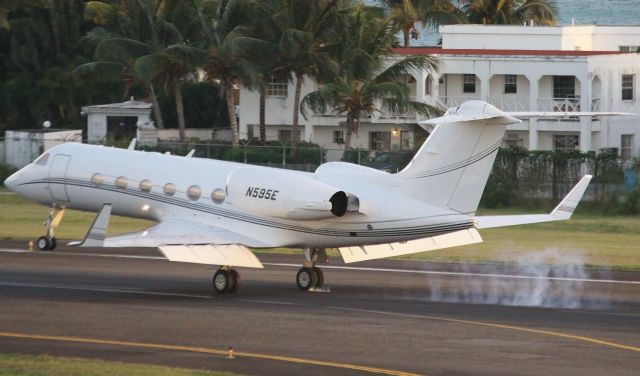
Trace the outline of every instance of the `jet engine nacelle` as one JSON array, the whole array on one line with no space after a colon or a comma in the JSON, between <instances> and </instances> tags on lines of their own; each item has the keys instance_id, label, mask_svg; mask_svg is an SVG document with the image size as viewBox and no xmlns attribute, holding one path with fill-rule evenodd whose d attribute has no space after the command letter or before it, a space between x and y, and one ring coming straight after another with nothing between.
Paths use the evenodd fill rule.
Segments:
<instances>
[{"instance_id":1,"label":"jet engine nacelle","mask_svg":"<svg viewBox=\"0 0 640 376\"><path fill-rule=\"evenodd\" d=\"M227 193L229 201L234 205L249 212L285 219L306 220L317 220L343 216L347 211L349 204L349 197L345 192L310 178L303 174L297 175L290 171L284 172L254 168L244 168L230 173L227 182Z\"/></svg>"}]
</instances>

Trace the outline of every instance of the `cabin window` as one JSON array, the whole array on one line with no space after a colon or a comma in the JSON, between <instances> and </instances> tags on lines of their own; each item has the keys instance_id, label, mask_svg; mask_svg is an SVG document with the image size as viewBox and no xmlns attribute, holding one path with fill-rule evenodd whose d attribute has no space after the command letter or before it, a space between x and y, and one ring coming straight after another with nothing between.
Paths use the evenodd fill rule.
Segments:
<instances>
[{"instance_id":1,"label":"cabin window","mask_svg":"<svg viewBox=\"0 0 640 376\"><path fill-rule=\"evenodd\" d=\"M176 193L177 189L176 190L176 185L172 183L168 183L164 185L163 190L166 195L172 196Z\"/></svg>"},{"instance_id":2,"label":"cabin window","mask_svg":"<svg viewBox=\"0 0 640 376\"><path fill-rule=\"evenodd\" d=\"M104 177L103 175L99 173L96 173L92 175L91 179L92 183L96 185L97 186L102 185L104 182Z\"/></svg>"},{"instance_id":3,"label":"cabin window","mask_svg":"<svg viewBox=\"0 0 640 376\"><path fill-rule=\"evenodd\" d=\"M464 74L463 77L463 92L466 93L475 93L476 91L476 78L474 74Z\"/></svg>"},{"instance_id":4,"label":"cabin window","mask_svg":"<svg viewBox=\"0 0 640 376\"><path fill-rule=\"evenodd\" d=\"M49 153L45 153L41 155L33 162L38 165L44 166L46 165L49 158Z\"/></svg>"},{"instance_id":5,"label":"cabin window","mask_svg":"<svg viewBox=\"0 0 640 376\"><path fill-rule=\"evenodd\" d=\"M128 180L125 177L121 176L115 180L115 185L119 188L127 188L128 184Z\"/></svg>"},{"instance_id":6,"label":"cabin window","mask_svg":"<svg viewBox=\"0 0 640 376\"><path fill-rule=\"evenodd\" d=\"M187 195L191 200L195 201L199 199L201 195L201 189L199 186L195 185L191 186L190 186L187 191Z\"/></svg>"},{"instance_id":7,"label":"cabin window","mask_svg":"<svg viewBox=\"0 0 640 376\"><path fill-rule=\"evenodd\" d=\"M625 74L627 75L622 75L622 86L621 84L622 92L622 100L633 100L634 98L634 75L630 74Z\"/></svg>"},{"instance_id":8,"label":"cabin window","mask_svg":"<svg viewBox=\"0 0 640 376\"><path fill-rule=\"evenodd\" d=\"M220 188L217 188L212 192L211 197L213 202L217 204L222 204L226 198L226 194L224 190Z\"/></svg>"},{"instance_id":9,"label":"cabin window","mask_svg":"<svg viewBox=\"0 0 640 376\"><path fill-rule=\"evenodd\" d=\"M153 186L151 181L146 179L139 182L139 189L142 191L146 192L150 192Z\"/></svg>"}]
</instances>

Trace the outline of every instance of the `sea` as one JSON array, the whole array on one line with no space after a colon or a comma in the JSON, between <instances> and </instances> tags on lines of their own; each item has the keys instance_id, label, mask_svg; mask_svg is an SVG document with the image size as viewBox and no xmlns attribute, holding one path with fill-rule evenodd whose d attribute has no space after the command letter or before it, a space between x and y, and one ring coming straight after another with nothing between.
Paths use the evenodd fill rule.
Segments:
<instances>
[{"instance_id":1,"label":"sea","mask_svg":"<svg viewBox=\"0 0 640 376\"><path fill-rule=\"evenodd\" d=\"M556 0L558 25L571 25L572 23L576 25L613 25L640 26L640 0ZM411 46L432 46L437 45L440 38L439 34L434 30L425 29L421 31L421 39L411 41Z\"/></svg>"}]
</instances>

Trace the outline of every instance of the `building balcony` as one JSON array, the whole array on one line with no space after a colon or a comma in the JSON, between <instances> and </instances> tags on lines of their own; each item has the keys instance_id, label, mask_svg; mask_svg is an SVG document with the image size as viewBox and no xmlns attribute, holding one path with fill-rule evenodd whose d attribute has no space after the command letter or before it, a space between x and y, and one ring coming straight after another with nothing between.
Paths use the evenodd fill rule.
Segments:
<instances>
[{"instance_id":1,"label":"building balcony","mask_svg":"<svg viewBox=\"0 0 640 376\"><path fill-rule=\"evenodd\" d=\"M515 111L521 111L519 112L529 111L529 97L489 97L487 101L489 103L501 110L510 112Z\"/></svg>"},{"instance_id":2,"label":"building balcony","mask_svg":"<svg viewBox=\"0 0 640 376\"><path fill-rule=\"evenodd\" d=\"M569 112L592 111L598 111L600 107L600 98L592 98L590 102L590 108L586 109L581 109L581 98L578 97L574 98L538 98L538 111L563 112Z\"/></svg>"}]
</instances>

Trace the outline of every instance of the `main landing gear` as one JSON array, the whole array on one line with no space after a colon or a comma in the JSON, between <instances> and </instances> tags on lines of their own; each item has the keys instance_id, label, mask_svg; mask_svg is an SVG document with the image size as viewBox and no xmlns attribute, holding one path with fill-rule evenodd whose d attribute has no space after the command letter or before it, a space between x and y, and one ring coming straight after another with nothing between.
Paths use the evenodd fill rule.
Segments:
<instances>
[{"instance_id":1,"label":"main landing gear","mask_svg":"<svg viewBox=\"0 0 640 376\"><path fill-rule=\"evenodd\" d=\"M228 266L222 266L216 272L213 277L212 283L215 291L220 294L227 293L234 293L238 289L240 282L240 277L238 272L234 269L232 269Z\"/></svg>"},{"instance_id":2,"label":"main landing gear","mask_svg":"<svg viewBox=\"0 0 640 376\"><path fill-rule=\"evenodd\" d=\"M326 250L322 248L307 248L305 251L305 261L302 268L300 268L296 276L296 282L299 289L305 291L315 288L321 288L324 283L324 276L322 271L323 270L315 266L316 262L320 259L326 262L327 258Z\"/></svg>"},{"instance_id":3,"label":"main landing gear","mask_svg":"<svg viewBox=\"0 0 640 376\"><path fill-rule=\"evenodd\" d=\"M51 251L55 249L57 244L56 238L54 236L54 230L60 223L64 215L65 208L60 208L54 205L49 209L49 215L43 224L46 231L46 235L38 238L37 242L37 246L39 250L44 251Z\"/></svg>"}]
</instances>

